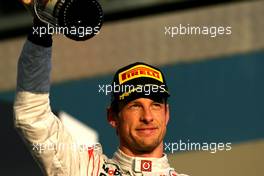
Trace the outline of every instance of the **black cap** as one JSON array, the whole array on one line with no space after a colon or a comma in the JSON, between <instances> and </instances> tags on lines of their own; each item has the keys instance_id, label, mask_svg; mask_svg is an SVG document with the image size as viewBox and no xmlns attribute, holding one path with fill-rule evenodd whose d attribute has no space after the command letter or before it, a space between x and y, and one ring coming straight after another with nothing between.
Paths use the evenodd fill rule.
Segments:
<instances>
[{"instance_id":1,"label":"black cap","mask_svg":"<svg viewBox=\"0 0 264 176\"><path fill-rule=\"evenodd\" d=\"M165 98L169 97L169 93L167 85L165 79L164 75L161 70L155 67L145 63L139 62L131 64L120 69L115 73L112 84L112 94L111 101L112 103L117 102L128 102L134 100L138 98Z\"/></svg>"}]
</instances>

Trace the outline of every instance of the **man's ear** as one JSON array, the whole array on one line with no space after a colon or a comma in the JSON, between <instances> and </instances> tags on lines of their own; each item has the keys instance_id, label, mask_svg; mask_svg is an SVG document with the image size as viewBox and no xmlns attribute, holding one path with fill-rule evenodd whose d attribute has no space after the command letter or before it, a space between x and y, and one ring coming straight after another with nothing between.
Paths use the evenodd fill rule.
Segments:
<instances>
[{"instance_id":1,"label":"man's ear","mask_svg":"<svg viewBox=\"0 0 264 176\"><path fill-rule=\"evenodd\" d=\"M170 104L166 104L166 109L165 116L166 120L165 118L166 122L166 126L168 124L170 116L169 105Z\"/></svg>"},{"instance_id":2,"label":"man's ear","mask_svg":"<svg viewBox=\"0 0 264 176\"><path fill-rule=\"evenodd\" d=\"M114 128L118 127L117 126L117 115L114 111L113 113L113 109L110 107L108 107L107 110L107 119L109 124Z\"/></svg>"}]
</instances>

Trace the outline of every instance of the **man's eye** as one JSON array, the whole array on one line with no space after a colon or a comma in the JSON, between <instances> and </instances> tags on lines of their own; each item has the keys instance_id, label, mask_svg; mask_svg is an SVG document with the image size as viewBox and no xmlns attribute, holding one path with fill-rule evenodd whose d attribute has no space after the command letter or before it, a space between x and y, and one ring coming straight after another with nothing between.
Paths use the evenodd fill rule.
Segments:
<instances>
[{"instance_id":1,"label":"man's eye","mask_svg":"<svg viewBox=\"0 0 264 176\"><path fill-rule=\"evenodd\" d=\"M152 105L155 107L161 107L163 105L160 103L153 103Z\"/></svg>"},{"instance_id":2,"label":"man's eye","mask_svg":"<svg viewBox=\"0 0 264 176\"><path fill-rule=\"evenodd\" d=\"M138 104L133 104L129 107L132 108L140 108L140 105Z\"/></svg>"}]
</instances>

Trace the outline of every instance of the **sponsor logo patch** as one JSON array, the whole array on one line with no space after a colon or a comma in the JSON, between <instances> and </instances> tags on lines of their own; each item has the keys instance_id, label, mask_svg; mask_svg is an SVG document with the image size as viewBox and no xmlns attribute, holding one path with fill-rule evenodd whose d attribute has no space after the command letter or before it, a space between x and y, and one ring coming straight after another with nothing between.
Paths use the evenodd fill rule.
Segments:
<instances>
[{"instance_id":1,"label":"sponsor logo patch","mask_svg":"<svg viewBox=\"0 0 264 176\"><path fill-rule=\"evenodd\" d=\"M119 168L116 164L112 163L104 163L102 167L102 172L100 172L99 176L121 176L121 172Z\"/></svg>"},{"instance_id":2,"label":"sponsor logo patch","mask_svg":"<svg viewBox=\"0 0 264 176\"><path fill-rule=\"evenodd\" d=\"M148 160L141 160L141 171L146 172L151 172L152 170L152 162Z\"/></svg>"},{"instance_id":3,"label":"sponsor logo patch","mask_svg":"<svg viewBox=\"0 0 264 176\"><path fill-rule=\"evenodd\" d=\"M147 77L155 79L163 83L163 80L161 72L153 68L149 67L145 65L138 65L131 68L120 73L119 72L118 78L119 76L119 84L122 84L130 80L140 77Z\"/></svg>"}]
</instances>

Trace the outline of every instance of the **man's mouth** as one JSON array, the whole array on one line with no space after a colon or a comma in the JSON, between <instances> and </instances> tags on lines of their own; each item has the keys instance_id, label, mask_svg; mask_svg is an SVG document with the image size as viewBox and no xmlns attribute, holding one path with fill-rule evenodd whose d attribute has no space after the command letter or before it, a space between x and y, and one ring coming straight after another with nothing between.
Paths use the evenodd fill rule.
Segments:
<instances>
[{"instance_id":1,"label":"man's mouth","mask_svg":"<svg viewBox=\"0 0 264 176\"><path fill-rule=\"evenodd\" d=\"M154 134L158 128L156 127L144 127L142 128L137 128L136 131L141 135L147 135L148 136Z\"/></svg>"}]
</instances>

